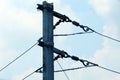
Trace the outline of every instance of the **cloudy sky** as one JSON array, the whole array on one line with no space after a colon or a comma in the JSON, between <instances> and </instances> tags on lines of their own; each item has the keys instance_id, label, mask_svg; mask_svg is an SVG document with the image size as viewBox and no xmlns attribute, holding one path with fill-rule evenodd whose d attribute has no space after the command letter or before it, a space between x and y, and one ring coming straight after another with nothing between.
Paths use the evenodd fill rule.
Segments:
<instances>
[{"instance_id":1,"label":"cloudy sky","mask_svg":"<svg viewBox=\"0 0 120 80\"><path fill-rule=\"evenodd\" d=\"M21 54L36 42L42 35L42 12L37 10L37 5L35 4L43 4L41 3L45 0L0 0L0 69L1 69L11 61ZM52 1L54 4L54 10L63 14L67 15L71 19L80 22L80 24L88 26L93 29L99 32L120 40L120 33L119 35L120 29L120 15L119 17L120 11L120 0L76 0L72 1L68 0L46 0L51 3ZM79 57L80 58L88 60L96 63L107 68L114 69L112 70L120 71L120 62L119 64L120 56L120 43L106 38L101 36L94 33L89 33L91 34L85 34L68 37L55 37L54 39L55 47L56 47L67 52L71 55L75 55ZM33 49L23 56L18 60L12 64L2 71L0 73L0 80L22 80L24 77L32 72L42 66L42 48L36 45ZM95 67L91 68L82 69L74 71L66 72L70 79L71 80L79 80L77 79L86 80L118 80L120 79L120 75ZM63 23L55 29L54 33L57 34L72 33L84 31L81 28L73 26L71 23ZM82 66L82 64L78 62L73 61L70 59L59 59L59 61L63 68L69 68ZM42 74L36 73L34 74L25 80L42 80ZM67 80L67 79L64 74L65 73L55 73L55 80ZM59 65L55 62L55 69L60 69ZM54 23L58 20L60 20L55 18Z\"/></svg>"}]
</instances>

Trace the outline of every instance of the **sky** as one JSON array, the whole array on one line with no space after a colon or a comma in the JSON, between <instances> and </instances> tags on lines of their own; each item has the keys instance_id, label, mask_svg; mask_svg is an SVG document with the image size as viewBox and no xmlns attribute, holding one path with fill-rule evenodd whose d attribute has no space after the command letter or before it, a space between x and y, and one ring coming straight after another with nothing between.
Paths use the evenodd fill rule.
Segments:
<instances>
[{"instance_id":1,"label":"sky","mask_svg":"<svg viewBox=\"0 0 120 80\"><path fill-rule=\"evenodd\" d=\"M0 0L0 69L2 68L21 54L35 43L36 43L39 38L42 37L42 12L36 9L37 8L37 4L43 4L41 3L45 0ZM120 8L119 10L120 4L120 0L76 0L72 1L68 0L47 0L47 2L52 3L54 3L54 10L62 14L69 16L69 18L78 22L83 25L84 25L88 26L96 31L114 38L120 40L120 22L119 24L120 18ZM66 37L54 37L54 43L56 48L63 50L67 52L71 55L73 55L77 56L82 59L88 60L95 63L99 64L101 66L118 71L120 71L120 62L119 64L120 57L119 59L120 53L120 43L109 39L94 33L89 33L91 34L85 34ZM42 48L36 45L36 46L19 59L9 66L2 71L0 73L0 80L21 80L26 76L35 70L41 67L42 65L42 57L43 53L42 52ZM91 67L93 68L89 68L72 71L66 72L70 79L71 80L79 80L77 79L86 80L118 80L120 79L120 75L101 69L97 67ZM54 34L62 34L79 32L83 32L84 31L80 28L75 26L70 23L62 23L54 30ZM80 62L76 62L71 60L72 59L59 59L59 62L65 70L67 68L78 67L83 66ZM42 80L42 75L43 74L35 73L28 78L25 80ZM67 79L64 74L65 73L55 73L55 80L60 80L62 79L67 80ZM60 69L61 69L57 63L58 62L54 62L55 66L55 70ZM54 24L60 19L54 18Z\"/></svg>"}]
</instances>

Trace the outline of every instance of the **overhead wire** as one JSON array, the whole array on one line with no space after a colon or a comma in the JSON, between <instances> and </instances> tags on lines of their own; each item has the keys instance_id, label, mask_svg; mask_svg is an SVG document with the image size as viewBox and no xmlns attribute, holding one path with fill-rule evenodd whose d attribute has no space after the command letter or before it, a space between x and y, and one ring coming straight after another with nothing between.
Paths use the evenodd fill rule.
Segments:
<instances>
[{"instance_id":1,"label":"overhead wire","mask_svg":"<svg viewBox=\"0 0 120 80\"><path fill-rule=\"evenodd\" d=\"M71 22L74 25L78 27L78 26L81 28L85 31L85 33L93 33L93 32L99 35L107 38L117 42L120 42L120 40L114 38L106 35L108 35L103 34L96 31L90 28L88 26L80 25L78 22L70 20L69 17L67 17L65 18L65 22ZM106 68L93 63L92 64L102 69L112 72L114 73L120 74L120 72ZM72 33L72 34L60 34L58 35L57 34L53 36L71 36L72 35L84 34L81 31L80 33ZM62 70L59 70L55 72L68 71L68 70L75 70L75 69L79 69L79 68L66 69L66 70L64 70L62 69ZM86 66L86 64L84 64L84 61L82 59L81 62L83 62L83 64L85 67L89 67L89 66ZM59 20L59 22L55 23L58 25L63 21ZM78 60L78 57L74 56L75 58L72 58L77 61ZM90 30L91 32L89 32ZM87 61L89 63L89 62ZM58 24L57 24L58 23ZM91 62L90 62L91 63Z\"/></svg>"},{"instance_id":2,"label":"overhead wire","mask_svg":"<svg viewBox=\"0 0 120 80\"><path fill-rule=\"evenodd\" d=\"M5 66L4 67L0 69L0 73L2 71L13 63L25 54L30 50L36 45L39 43L37 42L34 44L29 48L20 55L10 62Z\"/></svg>"},{"instance_id":3,"label":"overhead wire","mask_svg":"<svg viewBox=\"0 0 120 80\"><path fill-rule=\"evenodd\" d=\"M56 72L69 71L76 70L85 68L94 67L98 67L105 70L118 74L120 74L120 72L110 69L100 66L89 66L85 67L80 67L72 68L60 70L53 71Z\"/></svg>"},{"instance_id":4,"label":"overhead wire","mask_svg":"<svg viewBox=\"0 0 120 80\"><path fill-rule=\"evenodd\" d=\"M43 71L41 70L43 67L43 66L38 69L32 72L23 78L22 80L25 80L26 79L35 73L43 73ZM55 57L54 60L54 61L58 59L59 58L61 57L59 55ZM42 36L39 40L43 39Z\"/></svg>"},{"instance_id":5,"label":"overhead wire","mask_svg":"<svg viewBox=\"0 0 120 80\"><path fill-rule=\"evenodd\" d=\"M96 66L98 67L105 70L118 74L120 74L120 72L113 70L100 66Z\"/></svg>"},{"instance_id":6,"label":"overhead wire","mask_svg":"<svg viewBox=\"0 0 120 80\"><path fill-rule=\"evenodd\" d=\"M22 80L24 80L35 73L35 71L31 73L23 78Z\"/></svg>"},{"instance_id":7,"label":"overhead wire","mask_svg":"<svg viewBox=\"0 0 120 80\"><path fill-rule=\"evenodd\" d=\"M52 36L69 36L81 34L92 33L94 32L95 33L102 36L110 39L115 41L120 42L120 40L116 39L111 37L98 32L86 26L81 25L77 25L80 24L75 22L76 21L71 21L74 25L79 26L86 32L73 33L69 34L56 34ZM10 65L21 57L34 47L34 46L38 44L38 42L37 42L29 48L20 55L14 59L14 60L10 62L5 66L1 69L0 68L0 73L2 71ZM75 70L89 67L94 67L92 66L79 67L75 68L67 69L63 69L60 63L57 61L57 62L62 70L53 71L56 72L64 72L64 73L67 79L70 80L70 79L66 73L65 72L66 71ZM110 71L115 73L120 74L120 72L106 68L98 65L96 66L98 67L105 70ZM62 22L63 22L65 21L60 20L55 24L54 28ZM29 74L29 75L22 79L23 80L35 73L36 71L33 72ZM90 30L93 32L88 32ZM69 22L68 20L67 22ZM88 29L85 29L86 28ZM42 39L42 38L41 37L41 39Z\"/></svg>"},{"instance_id":8,"label":"overhead wire","mask_svg":"<svg viewBox=\"0 0 120 80\"><path fill-rule=\"evenodd\" d=\"M40 67L40 68L32 72L26 76L21 80L23 80L27 79L29 77L43 68L44 67Z\"/></svg>"},{"instance_id":9,"label":"overhead wire","mask_svg":"<svg viewBox=\"0 0 120 80\"><path fill-rule=\"evenodd\" d=\"M43 66L38 69L32 72L23 78L22 80L25 80L26 79L35 73L42 73L44 72L40 69L43 69ZM61 57L59 55L55 57L54 60L54 61L58 59L59 58ZM43 39L41 36L40 40Z\"/></svg>"},{"instance_id":10,"label":"overhead wire","mask_svg":"<svg viewBox=\"0 0 120 80\"><path fill-rule=\"evenodd\" d=\"M86 32L91 31L97 34L107 38L113 40L117 42L120 42L120 40L113 38L104 34L98 32L94 30L87 26L81 25L77 22L75 21L73 21L69 19L68 23L69 22L70 22L74 25L78 27L78 26L84 30Z\"/></svg>"},{"instance_id":11,"label":"overhead wire","mask_svg":"<svg viewBox=\"0 0 120 80\"><path fill-rule=\"evenodd\" d=\"M64 34L56 34L52 36L72 36L82 34L92 33L94 32L79 32L77 33Z\"/></svg>"},{"instance_id":12,"label":"overhead wire","mask_svg":"<svg viewBox=\"0 0 120 80\"><path fill-rule=\"evenodd\" d=\"M70 79L67 74L62 67L58 60L57 61L58 65L59 65L62 70L61 70L65 75L68 80L70 80Z\"/></svg>"},{"instance_id":13,"label":"overhead wire","mask_svg":"<svg viewBox=\"0 0 120 80\"><path fill-rule=\"evenodd\" d=\"M52 36L69 36L81 34L91 33L95 32L97 34L110 39L115 41L120 42L120 40L116 39L111 37L98 32L86 26L81 25L83 26L79 25L79 23L78 23L74 21L72 22L74 25L78 26L78 24L81 28L84 28L82 29L86 32L82 32L67 34L56 34ZM17 57L12 61L5 66L1 69L0 68L0 72L6 68L14 62L21 57L31 49L37 44L38 44L38 42L36 43L24 52L20 55ZM77 67L79 68L68 69L64 70L58 61L57 62L61 68L62 70L61 71L63 71L68 80L70 80L66 73L65 72L65 71L78 69L81 68L86 68L84 67ZM98 66L98 67L112 72L120 74L120 72L115 71L101 66ZM60 20L55 24L54 28L60 24L60 23L65 21ZM35 73L35 70L34 72L25 77L23 80L31 75ZM59 69L58 71L54 71L56 72L60 72L60 71ZM88 32L90 30L93 32ZM67 22L69 22L68 20ZM85 29L86 28L88 29ZM42 38L41 37L41 39L42 39ZM76 24L77 24L77 25L76 25Z\"/></svg>"},{"instance_id":14,"label":"overhead wire","mask_svg":"<svg viewBox=\"0 0 120 80\"><path fill-rule=\"evenodd\" d=\"M87 66L82 67L78 67L74 68L64 69L61 67L61 70L57 70L53 72L64 72L65 76L66 74L67 79L70 80L66 73L65 72L67 71L71 71L85 68L94 67L98 67L105 70L118 74L120 74L120 72L106 68L98 65L99 66L89 66L85 67ZM43 67L40 68L26 76L26 77L21 80L24 80L35 73L36 71L37 73L37 70L39 70L42 68ZM57 60L57 63L61 66L59 62ZM44 73L42 71L38 73Z\"/></svg>"},{"instance_id":15,"label":"overhead wire","mask_svg":"<svg viewBox=\"0 0 120 80\"><path fill-rule=\"evenodd\" d=\"M77 22L76 21L72 21L69 17L65 17L65 20L60 20L54 25L55 27L54 28L55 30L56 26L60 25L61 22L70 22L74 25L78 27L78 26L83 29L86 33L89 31L91 31L91 34L93 32L97 34L110 39L115 41L120 42L120 40L113 38L104 34L98 32L92 29L87 26L81 25ZM71 35L71 34L70 33L70 35ZM73 33L73 35L74 35L74 34ZM61 34L61 36L62 36L62 35Z\"/></svg>"},{"instance_id":16,"label":"overhead wire","mask_svg":"<svg viewBox=\"0 0 120 80\"><path fill-rule=\"evenodd\" d=\"M69 69L63 69L60 63L57 61L58 65L60 66L61 70L53 71L56 72L63 72L68 80L70 80L70 79L65 71ZM40 70L44 67L41 67L35 71L32 72L23 78L22 80L24 80L31 76L32 75L36 72L41 73L42 73L44 72Z\"/></svg>"},{"instance_id":17,"label":"overhead wire","mask_svg":"<svg viewBox=\"0 0 120 80\"><path fill-rule=\"evenodd\" d=\"M76 56L72 56L70 55L66 52L65 51L66 55L66 58L71 58L73 60L82 62L85 67L87 67L98 66L98 67L112 72L120 74L120 72L118 72L114 70L109 69L98 65L98 64L93 63L86 60L80 59ZM64 70L62 69L61 71L66 71L68 70ZM58 71L54 71L56 72L60 72L60 71L59 69ZM56 36L60 36L62 35L58 35ZM55 36L55 35L54 34L54 36Z\"/></svg>"},{"instance_id":18,"label":"overhead wire","mask_svg":"<svg viewBox=\"0 0 120 80\"><path fill-rule=\"evenodd\" d=\"M66 69L60 70L53 71L56 72L68 71L71 71L81 69L90 67L94 67L93 66L89 66L87 67L83 66L85 67L79 67Z\"/></svg>"},{"instance_id":19,"label":"overhead wire","mask_svg":"<svg viewBox=\"0 0 120 80\"><path fill-rule=\"evenodd\" d=\"M98 67L105 70L118 74L120 74L120 72L110 69L100 66L89 66L87 67L79 67L66 69L54 71L55 72L60 72L65 71L69 71L81 69L91 67Z\"/></svg>"},{"instance_id":20,"label":"overhead wire","mask_svg":"<svg viewBox=\"0 0 120 80\"><path fill-rule=\"evenodd\" d=\"M95 33L102 36L110 39L115 41L120 42L120 40L116 39L106 35L102 34L98 32L94 31Z\"/></svg>"},{"instance_id":21,"label":"overhead wire","mask_svg":"<svg viewBox=\"0 0 120 80\"><path fill-rule=\"evenodd\" d=\"M53 36L57 37L62 36L71 36L83 34L92 33L94 32L78 32L76 33L64 34L54 34ZM42 40L44 38L42 37L39 39Z\"/></svg>"},{"instance_id":22,"label":"overhead wire","mask_svg":"<svg viewBox=\"0 0 120 80\"><path fill-rule=\"evenodd\" d=\"M61 68L63 70L59 70L55 72L65 71L63 72L71 70L79 69L87 67L94 67L95 66L103 69L114 73L120 74L120 72L110 69L100 66L98 64L91 62L87 60L79 59L79 57L75 56L73 56L69 55L66 51L66 55L68 55L64 58L70 58L75 61L79 61L83 63L82 64L85 66L83 67L81 67L69 69L65 69L65 70Z\"/></svg>"},{"instance_id":23,"label":"overhead wire","mask_svg":"<svg viewBox=\"0 0 120 80\"><path fill-rule=\"evenodd\" d=\"M94 67L98 67L105 70L118 74L120 74L120 72L113 70L100 66L97 64L90 62L86 60L82 60L84 61L86 61L90 64L94 64L93 65L85 66L85 65L82 67L71 68L67 69L63 69L61 65L57 60L57 62L61 69L62 70L56 70L53 72L64 72L65 75L68 80L70 80L70 79L66 73L66 71L71 71L85 68ZM43 67L40 67L40 68L33 72L28 75L24 78L21 80L24 80L35 73L35 72L42 73L44 72L41 70ZM75 55L73 59L75 60ZM57 58L58 59L53 59L55 60L59 59ZM83 59L79 59L81 60ZM77 60L77 57L76 58Z\"/></svg>"}]
</instances>

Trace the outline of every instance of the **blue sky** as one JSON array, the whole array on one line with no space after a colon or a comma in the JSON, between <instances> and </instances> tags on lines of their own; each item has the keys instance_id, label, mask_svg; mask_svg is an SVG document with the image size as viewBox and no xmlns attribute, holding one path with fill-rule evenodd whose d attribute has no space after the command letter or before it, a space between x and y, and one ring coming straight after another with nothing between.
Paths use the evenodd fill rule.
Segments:
<instances>
[{"instance_id":1,"label":"blue sky","mask_svg":"<svg viewBox=\"0 0 120 80\"><path fill-rule=\"evenodd\" d=\"M0 69L3 67L31 46L42 36L42 13L41 11L37 11L37 5L35 4L42 4L43 0L0 0ZM99 32L115 38L120 40L120 27L119 29L120 23L119 24L120 18L119 16L120 12L119 8L120 4L120 0L78 0L74 1L64 0L48 0L48 2L53 2L54 4L54 10L68 16L73 20L80 22L80 24L88 26L93 29ZM118 71L120 71L119 59L120 53L120 45L119 43L103 37L98 35L94 33L90 33L92 34L87 34L79 35L68 37L55 37L55 46L60 49L67 51L69 54L78 56L79 57L96 63L102 66ZM2 71L0 73L0 80L20 80L33 71L41 67L42 63L42 48L36 45L35 47L22 57L14 63ZM86 80L118 80L120 79L120 75L118 75L95 67L93 68L82 69L80 70L67 72L67 73L71 80L79 80L77 79ZM64 33L70 33L79 32L83 30L79 28L74 26L70 23L63 23L54 30L55 34ZM69 59L60 59L59 61L63 67L64 68L75 67L82 66L81 63L75 62ZM31 76L27 79L25 80L42 80L42 74L37 73ZM64 74L62 73L56 73L55 76L55 80L60 80L62 79L67 80ZM60 68L56 62L55 63L55 69L60 69ZM54 23L59 19L55 18Z\"/></svg>"}]
</instances>

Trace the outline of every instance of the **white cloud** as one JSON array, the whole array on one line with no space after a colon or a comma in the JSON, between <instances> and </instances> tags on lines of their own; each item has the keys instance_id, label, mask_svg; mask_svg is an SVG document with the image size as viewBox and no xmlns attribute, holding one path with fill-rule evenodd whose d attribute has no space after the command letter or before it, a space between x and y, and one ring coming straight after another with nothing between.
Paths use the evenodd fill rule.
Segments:
<instances>
[{"instance_id":1,"label":"white cloud","mask_svg":"<svg viewBox=\"0 0 120 80\"><path fill-rule=\"evenodd\" d=\"M8 9L11 7L6 7L6 9L5 7L3 11L2 9L0 15L2 24L1 25L2 27L1 28L9 30L21 29L25 30L27 27L28 31L37 30L38 30L38 26L39 28L41 23L39 21L41 20L38 20L38 17L41 17L39 16L34 13L32 13L24 11L19 11L12 9Z\"/></svg>"},{"instance_id":2,"label":"white cloud","mask_svg":"<svg viewBox=\"0 0 120 80\"><path fill-rule=\"evenodd\" d=\"M103 16L107 16L111 11L112 10L115 8L113 7L117 5L113 5L116 4L117 0L89 0L90 4L92 4L93 8L97 11L97 13Z\"/></svg>"},{"instance_id":3,"label":"white cloud","mask_svg":"<svg viewBox=\"0 0 120 80\"><path fill-rule=\"evenodd\" d=\"M109 13L110 10L109 5L111 5L107 2L110 0L99 0L101 1L97 0L90 0L90 2L93 6L94 9L99 13L103 15L107 15L105 14Z\"/></svg>"},{"instance_id":4,"label":"white cloud","mask_svg":"<svg viewBox=\"0 0 120 80\"><path fill-rule=\"evenodd\" d=\"M33 30L39 31L37 30L41 31L37 28L40 27L41 21L37 19L40 19L36 17L41 17L37 15L34 14L36 13L30 13L23 10L22 12L22 10L20 11L13 7L11 3L10 5L10 2L6 0L1 0L0 3L0 23L1 21L0 26L0 45L1 43L0 48L1 50L1 47L4 48L6 47L7 49L8 44L6 44L10 42L9 40L5 40L7 39L5 38L10 36L7 34L14 34L15 31L18 32L22 31L27 33L28 32L35 31ZM3 54L2 52L1 55Z\"/></svg>"}]
</instances>

